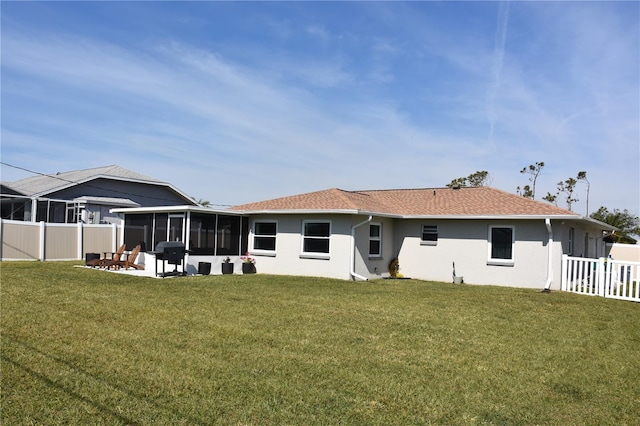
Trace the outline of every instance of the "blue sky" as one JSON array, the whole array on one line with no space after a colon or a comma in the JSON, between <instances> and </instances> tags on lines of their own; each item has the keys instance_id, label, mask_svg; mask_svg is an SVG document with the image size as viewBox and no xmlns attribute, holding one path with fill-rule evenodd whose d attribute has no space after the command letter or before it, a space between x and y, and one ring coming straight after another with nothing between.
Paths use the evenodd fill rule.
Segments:
<instances>
[{"instance_id":1,"label":"blue sky","mask_svg":"<svg viewBox=\"0 0 640 426\"><path fill-rule=\"evenodd\" d=\"M542 160L546 165L538 179L536 199L556 190L556 183L585 170L590 182L590 211L601 205L640 212L640 5L636 2L113 2L1 2L2 162L40 172L49 173L115 164L170 182L194 198L225 206L335 187L349 190L368 189L442 187L455 178L486 169L491 175L491 186L511 192L529 183L521 168ZM585 214L586 185L578 185L573 211ZM31 174L3 165L2 180L13 181Z\"/></svg>"}]
</instances>

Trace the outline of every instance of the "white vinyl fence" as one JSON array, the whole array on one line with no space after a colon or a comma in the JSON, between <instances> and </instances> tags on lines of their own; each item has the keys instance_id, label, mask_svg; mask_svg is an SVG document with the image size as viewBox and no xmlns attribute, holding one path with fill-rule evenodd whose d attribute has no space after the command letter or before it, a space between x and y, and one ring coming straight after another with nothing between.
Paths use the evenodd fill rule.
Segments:
<instances>
[{"instance_id":1,"label":"white vinyl fence","mask_svg":"<svg viewBox=\"0 0 640 426\"><path fill-rule=\"evenodd\" d=\"M595 259L571 257L563 254L562 263L562 273L561 290L587 295L591 295L630 301L640 302L640 262L621 261L603 258Z\"/></svg>"},{"instance_id":2,"label":"white vinyl fence","mask_svg":"<svg viewBox=\"0 0 640 426\"><path fill-rule=\"evenodd\" d=\"M85 258L85 253L94 253L113 252L117 249L119 234L117 224L92 225L80 223L74 224L60 224L54 223L17 221L0 219L0 238L2 242L0 250L0 260L80 260Z\"/></svg>"}]
</instances>

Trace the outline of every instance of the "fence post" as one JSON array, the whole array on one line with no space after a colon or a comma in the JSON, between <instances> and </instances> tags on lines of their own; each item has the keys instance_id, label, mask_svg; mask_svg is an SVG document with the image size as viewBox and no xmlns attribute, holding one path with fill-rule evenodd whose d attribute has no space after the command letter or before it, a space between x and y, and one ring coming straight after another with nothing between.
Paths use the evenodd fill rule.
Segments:
<instances>
[{"instance_id":1,"label":"fence post","mask_svg":"<svg viewBox=\"0 0 640 426\"><path fill-rule=\"evenodd\" d=\"M39 260L44 262L45 258L45 240L46 224L44 221L40 221L39 226L40 224L39 247Z\"/></svg>"},{"instance_id":2,"label":"fence post","mask_svg":"<svg viewBox=\"0 0 640 426\"><path fill-rule=\"evenodd\" d=\"M567 291L567 277L568 269L567 271L568 265L568 255L564 254L562 256L561 278L561 290L563 291Z\"/></svg>"},{"instance_id":3,"label":"fence post","mask_svg":"<svg viewBox=\"0 0 640 426\"><path fill-rule=\"evenodd\" d=\"M598 272L597 276L598 294L603 297L606 297L606 292L607 284L605 279L607 271L605 271L606 267L604 258L600 257L598 260Z\"/></svg>"},{"instance_id":4,"label":"fence post","mask_svg":"<svg viewBox=\"0 0 640 426\"><path fill-rule=\"evenodd\" d=\"M77 221L77 240L78 256L78 260L82 260L83 248L83 237L84 239L83 230L83 224L80 220L78 223Z\"/></svg>"},{"instance_id":5,"label":"fence post","mask_svg":"<svg viewBox=\"0 0 640 426\"><path fill-rule=\"evenodd\" d=\"M118 248L118 241L117 239L118 235L117 228L117 224L113 223L112 224L112 252L116 252Z\"/></svg>"}]
</instances>

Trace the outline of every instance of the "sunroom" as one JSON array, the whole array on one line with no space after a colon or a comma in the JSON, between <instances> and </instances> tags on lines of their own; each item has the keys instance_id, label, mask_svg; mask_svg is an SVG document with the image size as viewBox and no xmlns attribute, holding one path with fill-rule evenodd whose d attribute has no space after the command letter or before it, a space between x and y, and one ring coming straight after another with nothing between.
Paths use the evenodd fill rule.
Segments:
<instances>
[{"instance_id":1,"label":"sunroom","mask_svg":"<svg viewBox=\"0 0 640 426\"><path fill-rule=\"evenodd\" d=\"M221 264L228 258L231 263L240 263L240 256L246 253L248 243L248 218L240 213L227 210L218 210L196 206L167 206L163 207L148 207L112 209L111 213L117 213L123 220L121 240L126 244L126 250L131 250L139 244L141 248L138 263L145 265L144 274L154 276L160 273L163 265L154 252L160 243L169 242L182 242L186 250L180 270L190 275L211 271L211 273L221 273Z\"/></svg>"}]
</instances>

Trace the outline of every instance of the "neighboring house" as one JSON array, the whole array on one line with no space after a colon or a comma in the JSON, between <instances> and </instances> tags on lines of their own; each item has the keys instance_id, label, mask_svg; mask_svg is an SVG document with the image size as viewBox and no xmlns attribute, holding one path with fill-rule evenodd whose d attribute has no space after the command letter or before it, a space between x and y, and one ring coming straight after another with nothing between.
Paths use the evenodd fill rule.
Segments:
<instances>
[{"instance_id":1,"label":"neighboring house","mask_svg":"<svg viewBox=\"0 0 640 426\"><path fill-rule=\"evenodd\" d=\"M30 177L14 182L2 182L1 191L1 210L3 219L37 222L41 221L55 223L120 223L119 217L110 213L113 208L148 206L197 205L194 200L170 184L126 169L116 165Z\"/></svg>"},{"instance_id":2,"label":"neighboring house","mask_svg":"<svg viewBox=\"0 0 640 426\"><path fill-rule=\"evenodd\" d=\"M640 244L635 244L607 243L608 253L612 259L630 262L635 262L640 264Z\"/></svg>"},{"instance_id":3,"label":"neighboring house","mask_svg":"<svg viewBox=\"0 0 640 426\"><path fill-rule=\"evenodd\" d=\"M237 263L245 248L257 259L257 270L263 273L330 277L344 279L368 279L388 277L390 261L398 256L401 272L405 277L450 282L461 275L466 283L535 288L560 287L561 255L592 257L605 255L603 238L614 227L554 206L488 187L357 191L332 189L237 206L225 211L214 211L191 207L120 209L114 211L125 215L124 239L131 243L181 239L191 252L187 256L188 272L196 272L199 262L214 262L213 273L220 273L219 263L228 255ZM219 244L233 241L233 249ZM168 223L172 216L175 221L174 231Z\"/></svg>"}]
</instances>

